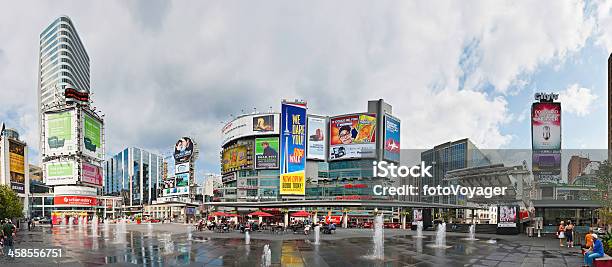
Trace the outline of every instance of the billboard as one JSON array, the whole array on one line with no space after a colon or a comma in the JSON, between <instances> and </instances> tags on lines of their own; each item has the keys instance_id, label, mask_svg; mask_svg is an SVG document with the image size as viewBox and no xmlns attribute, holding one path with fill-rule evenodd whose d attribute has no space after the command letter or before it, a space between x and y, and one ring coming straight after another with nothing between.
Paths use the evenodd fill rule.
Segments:
<instances>
[{"instance_id":1,"label":"billboard","mask_svg":"<svg viewBox=\"0 0 612 267\"><path fill-rule=\"evenodd\" d=\"M66 111L54 113L44 113L44 131L45 135L44 146L44 151L46 155L54 155L71 154L76 153L77 148L76 137L77 136L76 129L77 124L74 110Z\"/></svg>"},{"instance_id":2,"label":"billboard","mask_svg":"<svg viewBox=\"0 0 612 267\"><path fill-rule=\"evenodd\" d=\"M278 159L279 139L276 137L269 138L257 138L255 141L255 169L277 169L279 166Z\"/></svg>"},{"instance_id":3,"label":"billboard","mask_svg":"<svg viewBox=\"0 0 612 267\"><path fill-rule=\"evenodd\" d=\"M518 218L518 206L498 206L498 220L497 227L515 227L517 226Z\"/></svg>"},{"instance_id":4,"label":"billboard","mask_svg":"<svg viewBox=\"0 0 612 267\"><path fill-rule=\"evenodd\" d=\"M20 193L25 193L25 145L21 143L11 140L9 140L9 167L10 181L11 187L15 192Z\"/></svg>"},{"instance_id":5,"label":"billboard","mask_svg":"<svg viewBox=\"0 0 612 267\"><path fill-rule=\"evenodd\" d=\"M175 163L183 163L190 162L191 159L193 155L194 149L194 145L192 140L188 137L182 137L176 142L174 151L173 156L175 160Z\"/></svg>"},{"instance_id":6,"label":"billboard","mask_svg":"<svg viewBox=\"0 0 612 267\"><path fill-rule=\"evenodd\" d=\"M102 168L98 166L84 162L82 164L81 182L83 183L92 185L97 186L102 186L103 181Z\"/></svg>"},{"instance_id":7,"label":"billboard","mask_svg":"<svg viewBox=\"0 0 612 267\"><path fill-rule=\"evenodd\" d=\"M70 205L89 206L97 206L97 198L95 197L83 196L55 196L54 199L54 205Z\"/></svg>"},{"instance_id":8,"label":"billboard","mask_svg":"<svg viewBox=\"0 0 612 267\"><path fill-rule=\"evenodd\" d=\"M97 119L85 112L83 112L82 128L83 130L83 154L97 159L102 160L104 156L103 154L102 141L102 123Z\"/></svg>"},{"instance_id":9,"label":"billboard","mask_svg":"<svg viewBox=\"0 0 612 267\"><path fill-rule=\"evenodd\" d=\"M45 163L45 167L44 170L46 179L45 182L48 185L69 185L77 183L78 170L77 163L71 160L69 161L52 161Z\"/></svg>"},{"instance_id":10,"label":"billboard","mask_svg":"<svg viewBox=\"0 0 612 267\"><path fill-rule=\"evenodd\" d=\"M187 194L189 194L189 187L187 186L184 187L175 187L163 189L163 196L184 195Z\"/></svg>"},{"instance_id":11,"label":"billboard","mask_svg":"<svg viewBox=\"0 0 612 267\"><path fill-rule=\"evenodd\" d=\"M222 146L232 140L247 136L270 135L279 134L279 114L259 114L255 115L248 115L239 117L225 125L222 129Z\"/></svg>"},{"instance_id":12,"label":"billboard","mask_svg":"<svg viewBox=\"0 0 612 267\"><path fill-rule=\"evenodd\" d=\"M385 114L384 127L385 128L384 135L384 146L383 159L390 161L399 162L400 158L400 124L400 120L387 114Z\"/></svg>"},{"instance_id":13,"label":"billboard","mask_svg":"<svg viewBox=\"0 0 612 267\"><path fill-rule=\"evenodd\" d=\"M533 103L531 112L532 130L532 150L561 150L561 103Z\"/></svg>"},{"instance_id":14,"label":"billboard","mask_svg":"<svg viewBox=\"0 0 612 267\"><path fill-rule=\"evenodd\" d=\"M97 189L93 187L79 186L58 186L54 187L54 194L57 195L79 195L96 196L97 194Z\"/></svg>"},{"instance_id":15,"label":"billboard","mask_svg":"<svg viewBox=\"0 0 612 267\"><path fill-rule=\"evenodd\" d=\"M330 146L329 159L332 160L358 158L368 158L375 157L376 141L376 114L355 114L331 118L330 121Z\"/></svg>"},{"instance_id":16,"label":"billboard","mask_svg":"<svg viewBox=\"0 0 612 267\"><path fill-rule=\"evenodd\" d=\"M250 149L245 145L236 145L238 146L233 146L226 149L222 152L222 171L223 173L227 172L246 168L250 168L252 164L251 160L249 160Z\"/></svg>"},{"instance_id":17,"label":"billboard","mask_svg":"<svg viewBox=\"0 0 612 267\"><path fill-rule=\"evenodd\" d=\"M190 164L188 161L187 163L183 163L177 164L175 166L175 174L183 173L191 171L190 170Z\"/></svg>"},{"instance_id":18,"label":"billboard","mask_svg":"<svg viewBox=\"0 0 612 267\"><path fill-rule=\"evenodd\" d=\"M306 104L301 104L289 103L283 102L281 108L281 133L280 147L281 151L280 164L280 195L305 195L305 165L306 161L305 157L306 143Z\"/></svg>"},{"instance_id":19,"label":"billboard","mask_svg":"<svg viewBox=\"0 0 612 267\"><path fill-rule=\"evenodd\" d=\"M325 135L326 131L326 122L325 118L321 117L308 116L307 127L308 140L307 141L307 159L326 160L326 144L327 144Z\"/></svg>"},{"instance_id":20,"label":"billboard","mask_svg":"<svg viewBox=\"0 0 612 267\"><path fill-rule=\"evenodd\" d=\"M166 189L172 188L176 187L176 181L174 177L169 177L168 179L164 179L163 182L163 188Z\"/></svg>"},{"instance_id":21,"label":"billboard","mask_svg":"<svg viewBox=\"0 0 612 267\"><path fill-rule=\"evenodd\" d=\"M252 126L254 132L260 132L262 133L273 132L275 128L274 119L274 115L271 114L269 115L253 116Z\"/></svg>"},{"instance_id":22,"label":"billboard","mask_svg":"<svg viewBox=\"0 0 612 267\"><path fill-rule=\"evenodd\" d=\"M561 174L561 153L538 153L534 152L532 156L532 171L534 174L538 174L557 175Z\"/></svg>"},{"instance_id":23,"label":"billboard","mask_svg":"<svg viewBox=\"0 0 612 267\"><path fill-rule=\"evenodd\" d=\"M180 174L176 174L175 178L176 180L176 186L179 187L188 186L189 184L190 173L182 173Z\"/></svg>"}]
</instances>

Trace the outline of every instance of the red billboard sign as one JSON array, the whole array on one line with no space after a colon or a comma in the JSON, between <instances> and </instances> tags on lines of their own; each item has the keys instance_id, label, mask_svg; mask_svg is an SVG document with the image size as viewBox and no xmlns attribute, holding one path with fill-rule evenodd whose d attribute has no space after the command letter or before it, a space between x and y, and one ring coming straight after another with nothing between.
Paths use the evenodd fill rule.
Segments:
<instances>
[{"instance_id":1,"label":"red billboard sign","mask_svg":"<svg viewBox=\"0 0 612 267\"><path fill-rule=\"evenodd\" d=\"M102 186L103 177L102 174L102 168L88 163L83 162L82 165L82 177L81 182L88 184L99 186Z\"/></svg>"},{"instance_id":2,"label":"red billboard sign","mask_svg":"<svg viewBox=\"0 0 612 267\"><path fill-rule=\"evenodd\" d=\"M97 204L97 198L95 197L79 196L58 196L54 197L54 205L71 205L90 206L96 206Z\"/></svg>"}]
</instances>

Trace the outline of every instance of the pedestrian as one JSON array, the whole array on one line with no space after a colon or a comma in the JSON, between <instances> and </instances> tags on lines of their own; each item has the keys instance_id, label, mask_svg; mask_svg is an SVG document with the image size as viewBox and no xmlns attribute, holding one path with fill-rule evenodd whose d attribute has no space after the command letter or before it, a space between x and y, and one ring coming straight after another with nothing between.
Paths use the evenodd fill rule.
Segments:
<instances>
[{"instance_id":1,"label":"pedestrian","mask_svg":"<svg viewBox=\"0 0 612 267\"><path fill-rule=\"evenodd\" d=\"M584 260L585 266L592 266L593 264L594 259L605 256L604 255L604 253L603 244L596 234L592 234L593 242L593 247L586 252L584 256Z\"/></svg>"},{"instance_id":2,"label":"pedestrian","mask_svg":"<svg viewBox=\"0 0 612 267\"><path fill-rule=\"evenodd\" d=\"M574 225L573 225L571 220L568 220L567 226L565 228L565 233L567 241L567 247L569 248L573 247L573 233Z\"/></svg>"},{"instance_id":3,"label":"pedestrian","mask_svg":"<svg viewBox=\"0 0 612 267\"><path fill-rule=\"evenodd\" d=\"M6 222L3 227L3 232L5 239L6 242L5 245L11 247L13 246L13 239L15 235L16 230L15 226L10 219L7 219Z\"/></svg>"},{"instance_id":4,"label":"pedestrian","mask_svg":"<svg viewBox=\"0 0 612 267\"><path fill-rule=\"evenodd\" d=\"M587 251L592 248L593 244L593 236L592 238L593 230L591 229L589 229L589 231L585 236L585 244L580 247L583 249L583 254Z\"/></svg>"},{"instance_id":5,"label":"pedestrian","mask_svg":"<svg viewBox=\"0 0 612 267\"><path fill-rule=\"evenodd\" d=\"M557 235L558 238L560 243L560 247L564 247L565 232L565 225L564 221L561 221L558 228Z\"/></svg>"},{"instance_id":6,"label":"pedestrian","mask_svg":"<svg viewBox=\"0 0 612 267\"><path fill-rule=\"evenodd\" d=\"M25 219L27 220L28 227L28 231L31 231L32 221L30 218Z\"/></svg>"}]
</instances>

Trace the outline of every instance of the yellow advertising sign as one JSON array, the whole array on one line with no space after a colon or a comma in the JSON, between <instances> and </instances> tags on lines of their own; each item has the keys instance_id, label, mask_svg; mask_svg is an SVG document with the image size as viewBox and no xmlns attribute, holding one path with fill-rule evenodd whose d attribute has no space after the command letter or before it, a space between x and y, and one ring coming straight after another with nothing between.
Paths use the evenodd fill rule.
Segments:
<instances>
[{"instance_id":1,"label":"yellow advertising sign","mask_svg":"<svg viewBox=\"0 0 612 267\"><path fill-rule=\"evenodd\" d=\"M243 167L249 165L247 147L242 145L236 147L230 148L222 152L222 172L232 171Z\"/></svg>"},{"instance_id":2,"label":"yellow advertising sign","mask_svg":"<svg viewBox=\"0 0 612 267\"><path fill-rule=\"evenodd\" d=\"M299 171L297 172L288 173L284 174L281 174L280 179L280 195L305 195L305 171Z\"/></svg>"},{"instance_id":3,"label":"yellow advertising sign","mask_svg":"<svg viewBox=\"0 0 612 267\"><path fill-rule=\"evenodd\" d=\"M14 153L9 153L10 155L10 172L13 172L21 174L25 174L24 165L24 157L25 156Z\"/></svg>"}]
</instances>

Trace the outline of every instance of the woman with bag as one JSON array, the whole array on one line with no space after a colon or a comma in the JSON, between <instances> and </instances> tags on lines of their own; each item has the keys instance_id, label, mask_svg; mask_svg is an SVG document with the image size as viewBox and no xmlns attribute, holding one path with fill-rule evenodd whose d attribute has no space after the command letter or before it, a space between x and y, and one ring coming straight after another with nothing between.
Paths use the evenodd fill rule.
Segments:
<instances>
[{"instance_id":1,"label":"woman with bag","mask_svg":"<svg viewBox=\"0 0 612 267\"><path fill-rule=\"evenodd\" d=\"M565 231L565 226L564 221L561 221L558 229L557 236L559 240L560 243L560 247L564 247Z\"/></svg>"}]
</instances>

